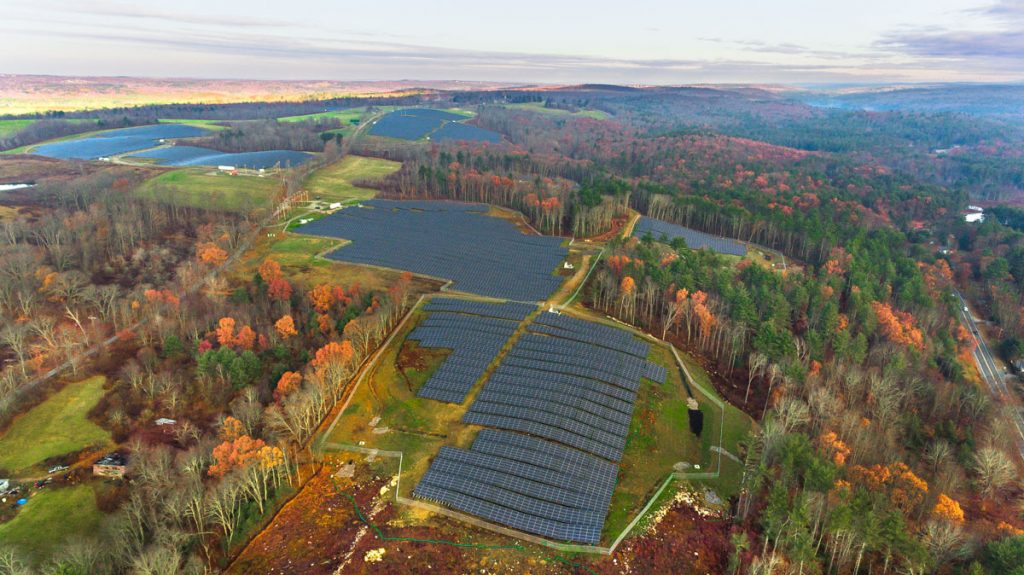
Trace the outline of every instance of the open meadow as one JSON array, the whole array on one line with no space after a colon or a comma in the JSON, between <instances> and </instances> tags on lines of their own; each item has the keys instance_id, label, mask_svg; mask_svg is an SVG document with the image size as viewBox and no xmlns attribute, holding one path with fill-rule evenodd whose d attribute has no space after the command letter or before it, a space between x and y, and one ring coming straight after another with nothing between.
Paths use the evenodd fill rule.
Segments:
<instances>
[{"instance_id":1,"label":"open meadow","mask_svg":"<svg viewBox=\"0 0 1024 575\"><path fill-rule=\"evenodd\" d=\"M103 515L97 507L94 485L80 484L73 486L47 487L35 493L12 520L0 524L0 541L16 546L25 552L29 560L35 564L42 564L53 558L55 552L64 544L74 540L86 541L97 536Z\"/></svg>"},{"instance_id":2,"label":"open meadow","mask_svg":"<svg viewBox=\"0 0 1024 575\"><path fill-rule=\"evenodd\" d=\"M268 208L272 205L275 198L281 193L282 183L277 177L270 176L264 177L233 175L205 167L203 168L188 168L165 172L148 180L136 190L137 195L170 204L216 210L237 212Z\"/></svg>"},{"instance_id":3,"label":"open meadow","mask_svg":"<svg viewBox=\"0 0 1024 575\"><path fill-rule=\"evenodd\" d=\"M50 458L75 452L89 447L108 445L111 440L109 433L88 419L87 415L103 396L106 379L102 376L95 376L76 383L70 383L26 413L16 418L10 426L0 437L0 468L17 473L25 473L29 468L40 464Z\"/></svg>"},{"instance_id":4,"label":"open meadow","mask_svg":"<svg viewBox=\"0 0 1024 575\"><path fill-rule=\"evenodd\" d=\"M376 190L359 186L354 182L380 180L398 170L401 166L400 162L361 156L349 155L340 160L317 170L308 177L304 184L305 189L309 191L312 199L318 199L325 202L340 202L344 203L371 199L377 194Z\"/></svg>"}]
</instances>

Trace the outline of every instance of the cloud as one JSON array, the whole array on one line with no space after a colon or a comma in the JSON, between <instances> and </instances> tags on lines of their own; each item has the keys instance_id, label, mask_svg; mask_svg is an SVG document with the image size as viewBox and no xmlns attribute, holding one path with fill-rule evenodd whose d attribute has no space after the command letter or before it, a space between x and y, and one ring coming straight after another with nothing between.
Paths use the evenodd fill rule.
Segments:
<instances>
[{"instance_id":1,"label":"cloud","mask_svg":"<svg viewBox=\"0 0 1024 575\"><path fill-rule=\"evenodd\" d=\"M982 16L989 21L989 26L975 29L927 28L909 28L888 33L876 42L875 47L927 60L942 60L959 62L965 69L999 71L1020 74L1024 69L1024 0L1003 0L987 6L963 11L964 16Z\"/></svg>"}]
</instances>

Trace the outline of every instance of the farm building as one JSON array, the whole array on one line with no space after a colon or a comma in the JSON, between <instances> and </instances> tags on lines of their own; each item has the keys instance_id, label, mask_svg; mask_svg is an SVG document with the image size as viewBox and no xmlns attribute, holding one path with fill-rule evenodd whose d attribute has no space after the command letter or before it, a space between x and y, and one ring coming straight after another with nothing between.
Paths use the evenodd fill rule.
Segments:
<instances>
[{"instance_id":1,"label":"farm building","mask_svg":"<svg viewBox=\"0 0 1024 575\"><path fill-rule=\"evenodd\" d=\"M127 469L127 460L123 455L115 452L106 455L93 463L93 474L96 476L116 478L121 478L125 476Z\"/></svg>"}]
</instances>

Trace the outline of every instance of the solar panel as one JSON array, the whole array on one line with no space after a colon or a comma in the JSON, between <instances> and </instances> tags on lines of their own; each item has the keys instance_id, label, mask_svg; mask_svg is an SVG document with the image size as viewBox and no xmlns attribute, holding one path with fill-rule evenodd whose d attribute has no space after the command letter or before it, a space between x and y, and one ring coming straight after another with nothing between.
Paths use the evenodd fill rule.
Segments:
<instances>
[{"instance_id":1,"label":"solar panel","mask_svg":"<svg viewBox=\"0 0 1024 575\"><path fill-rule=\"evenodd\" d=\"M353 242L328 254L328 259L376 265L452 280L456 290L523 302L546 300L558 287L563 279L551 272L561 266L568 253L559 237L523 235L510 221L484 216L486 205L451 202L370 200L357 207L340 210L324 218L301 226L298 231L306 234L347 239Z\"/></svg>"},{"instance_id":2,"label":"solar panel","mask_svg":"<svg viewBox=\"0 0 1024 575\"><path fill-rule=\"evenodd\" d=\"M656 240L660 240L663 235L670 239L683 238L689 248L694 250L707 249L721 254L743 256L748 252L745 245L735 240L716 236L674 224L642 216L634 228L634 237L642 237L649 233Z\"/></svg>"},{"instance_id":3,"label":"solar panel","mask_svg":"<svg viewBox=\"0 0 1024 575\"><path fill-rule=\"evenodd\" d=\"M494 304L478 302L469 302L477 314L469 315L446 311L432 311L406 338L417 342L423 347L451 349L451 353L418 391L419 397L450 403L462 403L466 396L518 327L519 322L502 319L489 314L513 316L512 309L503 304ZM521 314L522 309L514 311ZM460 307L456 304L448 307Z\"/></svg>"},{"instance_id":4,"label":"solar panel","mask_svg":"<svg viewBox=\"0 0 1024 575\"><path fill-rule=\"evenodd\" d=\"M470 450L444 446L414 490L415 495L510 527L557 540L594 544L598 543L614 489L618 469L616 465L593 458L576 450L513 433L484 429L479 433Z\"/></svg>"}]
</instances>

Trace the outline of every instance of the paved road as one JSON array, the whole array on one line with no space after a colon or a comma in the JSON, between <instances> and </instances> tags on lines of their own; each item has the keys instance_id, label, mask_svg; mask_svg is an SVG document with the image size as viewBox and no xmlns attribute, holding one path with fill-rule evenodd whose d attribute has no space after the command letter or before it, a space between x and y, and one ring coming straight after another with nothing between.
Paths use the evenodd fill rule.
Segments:
<instances>
[{"instance_id":1,"label":"paved road","mask_svg":"<svg viewBox=\"0 0 1024 575\"><path fill-rule=\"evenodd\" d=\"M1004 375L995 362L989 346L982 335L975 319L969 310L967 302L959 291L954 290L953 294L959 301L961 321L969 329L977 344L973 353L974 358L980 372L994 399L1010 407L1013 427L1017 434L1017 443L1020 454L1024 460L1024 417L1020 406L1014 393L1008 386Z\"/></svg>"}]
</instances>

